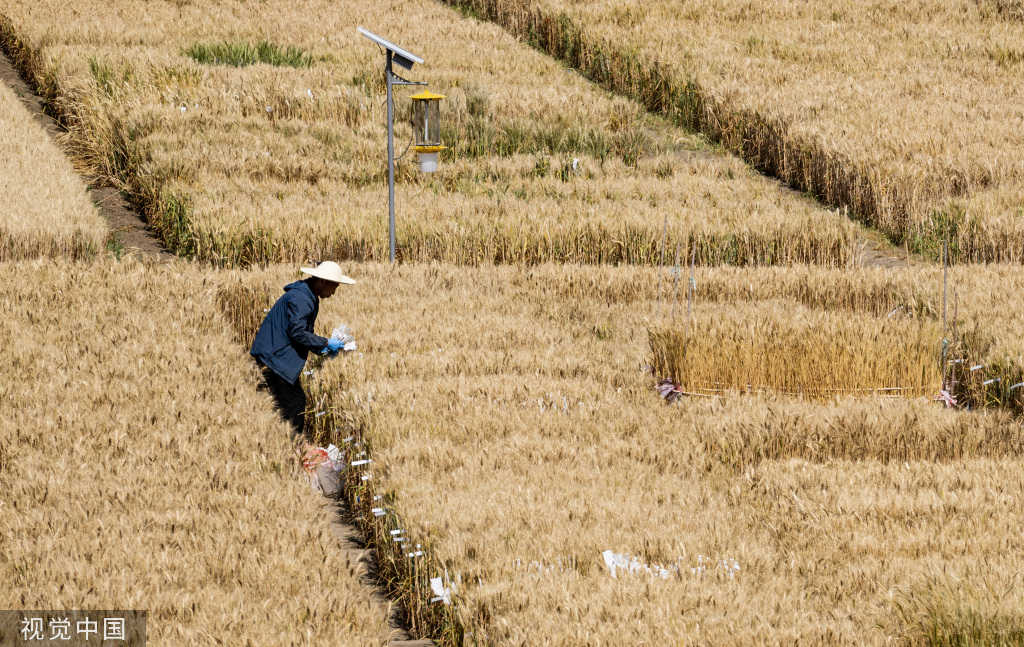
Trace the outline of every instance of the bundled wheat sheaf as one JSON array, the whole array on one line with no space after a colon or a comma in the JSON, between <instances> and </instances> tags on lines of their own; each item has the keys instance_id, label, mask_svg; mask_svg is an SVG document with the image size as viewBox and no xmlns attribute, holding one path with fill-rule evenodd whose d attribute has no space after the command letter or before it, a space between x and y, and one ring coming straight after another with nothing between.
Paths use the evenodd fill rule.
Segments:
<instances>
[{"instance_id":1,"label":"bundled wheat sheaf","mask_svg":"<svg viewBox=\"0 0 1024 647\"><path fill-rule=\"evenodd\" d=\"M774 301L746 307L726 306L704 308L690 330L681 327L657 328L650 333L655 374L670 377L685 390L710 393L771 391L775 393L829 399L837 396L872 394L911 397L933 395L942 382L941 326L930 320L907 321L904 317L859 315L848 312L815 312L790 301Z\"/></svg>"}]
</instances>

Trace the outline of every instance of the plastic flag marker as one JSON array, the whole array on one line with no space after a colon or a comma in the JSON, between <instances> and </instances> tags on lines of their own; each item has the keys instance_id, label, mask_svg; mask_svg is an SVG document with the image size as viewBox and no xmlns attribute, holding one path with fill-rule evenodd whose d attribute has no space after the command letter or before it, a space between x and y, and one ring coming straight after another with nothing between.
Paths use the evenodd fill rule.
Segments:
<instances>
[{"instance_id":1,"label":"plastic flag marker","mask_svg":"<svg viewBox=\"0 0 1024 647\"><path fill-rule=\"evenodd\" d=\"M430 581L431 590L435 595L435 597L431 598L431 602L436 602L440 601L447 605L450 605L450 589L444 587L442 577L438 577L436 578L431 578Z\"/></svg>"}]
</instances>

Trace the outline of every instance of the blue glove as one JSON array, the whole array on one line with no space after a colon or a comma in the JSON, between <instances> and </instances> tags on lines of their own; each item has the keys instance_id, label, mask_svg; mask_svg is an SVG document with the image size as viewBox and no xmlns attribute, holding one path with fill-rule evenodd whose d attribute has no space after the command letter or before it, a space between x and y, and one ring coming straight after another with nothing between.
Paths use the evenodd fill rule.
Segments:
<instances>
[{"instance_id":1,"label":"blue glove","mask_svg":"<svg viewBox=\"0 0 1024 647\"><path fill-rule=\"evenodd\" d=\"M329 352L334 353L338 353L343 347L343 342L344 341L332 338L328 340L328 346L322 351L323 355Z\"/></svg>"}]
</instances>

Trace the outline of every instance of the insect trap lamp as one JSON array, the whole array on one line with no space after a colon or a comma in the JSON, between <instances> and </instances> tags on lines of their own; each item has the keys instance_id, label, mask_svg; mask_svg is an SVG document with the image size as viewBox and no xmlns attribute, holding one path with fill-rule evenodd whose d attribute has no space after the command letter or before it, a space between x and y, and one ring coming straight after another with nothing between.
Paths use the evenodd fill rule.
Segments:
<instances>
[{"instance_id":1,"label":"insect trap lamp","mask_svg":"<svg viewBox=\"0 0 1024 647\"><path fill-rule=\"evenodd\" d=\"M375 43L385 55L386 110L388 179L389 231L390 262L396 263L395 171L394 166L394 106L393 91L395 86L425 86L427 83L406 80L394 72L394 64L408 71L416 64L423 64L423 58L359 26L357 32ZM425 91L412 97L412 123L415 149L418 154L422 172L435 173L438 168L438 153L445 148L440 141L440 101L445 96Z\"/></svg>"},{"instance_id":2,"label":"insect trap lamp","mask_svg":"<svg viewBox=\"0 0 1024 647\"><path fill-rule=\"evenodd\" d=\"M432 93L428 90L409 97L412 101L412 124L414 136L414 147L418 154L421 172L428 173L436 172L438 168L438 153L446 147L441 144L440 133L440 102L446 95Z\"/></svg>"}]
</instances>

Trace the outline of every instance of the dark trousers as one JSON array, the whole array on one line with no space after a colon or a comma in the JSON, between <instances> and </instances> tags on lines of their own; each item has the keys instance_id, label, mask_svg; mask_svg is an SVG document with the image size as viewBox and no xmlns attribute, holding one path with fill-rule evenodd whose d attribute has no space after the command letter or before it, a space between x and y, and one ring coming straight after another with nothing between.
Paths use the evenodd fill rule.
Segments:
<instances>
[{"instance_id":1,"label":"dark trousers","mask_svg":"<svg viewBox=\"0 0 1024 647\"><path fill-rule=\"evenodd\" d=\"M303 435L306 404L306 396L301 384L301 376L294 384L288 382L266 366L261 366L262 374L274 399L277 409L286 422L292 425L295 436Z\"/></svg>"}]
</instances>

